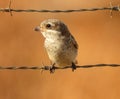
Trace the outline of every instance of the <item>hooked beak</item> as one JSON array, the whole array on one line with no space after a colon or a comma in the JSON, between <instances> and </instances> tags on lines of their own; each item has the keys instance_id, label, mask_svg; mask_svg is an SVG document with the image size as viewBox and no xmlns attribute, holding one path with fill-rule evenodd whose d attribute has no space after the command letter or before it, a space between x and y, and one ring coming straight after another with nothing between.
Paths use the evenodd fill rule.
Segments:
<instances>
[{"instance_id":1,"label":"hooked beak","mask_svg":"<svg viewBox=\"0 0 120 99\"><path fill-rule=\"evenodd\" d=\"M40 27L38 26L34 28L34 31L40 31Z\"/></svg>"}]
</instances>

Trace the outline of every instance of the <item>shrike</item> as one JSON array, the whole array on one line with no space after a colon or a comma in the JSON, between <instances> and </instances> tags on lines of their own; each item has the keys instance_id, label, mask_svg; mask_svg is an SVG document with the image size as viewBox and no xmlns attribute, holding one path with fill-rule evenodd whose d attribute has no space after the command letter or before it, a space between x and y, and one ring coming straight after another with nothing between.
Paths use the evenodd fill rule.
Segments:
<instances>
[{"instance_id":1,"label":"shrike","mask_svg":"<svg viewBox=\"0 0 120 99\"><path fill-rule=\"evenodd\" d=\"M50 70L51 73L54 72L55 69L54 66L66 66L70 65L72 67L72 71L74 71L76 68L76 57L78 53L78 45L75 39L70 32L65 24L61 21L57 19L48 19L44 21L41 24L35 28L35 31L40 31L44 37L45 39L44 45L48 54L50 61L51 59L52 65L52 66Z\"/></svg>"}]
</instances>

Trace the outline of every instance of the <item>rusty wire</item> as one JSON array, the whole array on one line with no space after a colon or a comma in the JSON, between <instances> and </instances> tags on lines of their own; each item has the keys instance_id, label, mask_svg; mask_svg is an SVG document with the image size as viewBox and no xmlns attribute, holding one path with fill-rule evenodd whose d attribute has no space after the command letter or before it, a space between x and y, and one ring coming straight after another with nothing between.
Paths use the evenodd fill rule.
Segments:
<instances>
[{"instance_id":1,"label":"rusty wire","mask_svg":"<svg viewBox=\"0 0 120 99\"><path fill-rule=\"evenodd\" d=\"M50 70L51 66L0 66L0 70L42 70L40 69L45 70ZM109 67L107 66L112 67L120 67L120 64L95 64L93 65L86 65L76 66L76 68L97 68L100 67L98 68L105 67ZM64 66L60 67L55 67L55 69L67 69L72 67L70 66Z\"/></svg>"},{"instance_id":2,"label":"rusty wire","mask_svg":"<svg viewBox=\"0 0 120 99\"><path fill-rule=\"evenodd\" d=\"M8 8L0 8L0 12L9 12L12 17L12 12L35 12L46 13L50 12L48 13L65 13L78 12L92 11L105 10L110 10L111 14L113 10L114 11L120 11L120 9L119 5L117 6L113 6L111 2L110 3L110 7L106 7L94 8L86 8L88 9L83 8L79 9L75 9L61 10L52 10L44 9L40 10L30 9L15 9L11 8L12 1L10 0L9 1L9 3Z\"/></svg>"},{"instance_id":3,"label":"rusty wire","mask_svg":"<svg viewBox=\"0 0 120 99\"><path fill-rule=\"evenodd\" d=\"M91 11L105 10L116 11L120 11L120 7L118 6L114 6L112 7L107 7L95 8L81 9L71 10L73 9L69 10L49 10L45 9L41 10L29 9L13 9L9 7L10 8L0 8L0 12L11 12L9 13L14 12L35 12L48 13L48 12L51 13L64 13L77 12Z\"/></svg>"}]
</instances>

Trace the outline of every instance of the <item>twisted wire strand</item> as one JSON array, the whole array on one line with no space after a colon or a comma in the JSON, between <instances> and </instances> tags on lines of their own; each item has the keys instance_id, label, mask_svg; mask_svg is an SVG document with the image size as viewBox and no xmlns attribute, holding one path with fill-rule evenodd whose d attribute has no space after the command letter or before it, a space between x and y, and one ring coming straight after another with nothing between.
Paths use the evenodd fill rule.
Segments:
<instances>
[{"instance_id":1,"label":"twisted wire strand","mask_svg":"<svg viewBox=\"0 0 120 99\"><path fill-rule=\"evenodd\" d=\"M107 7L95 8L81 9L71 10L73 9L69 10L49 10L45 9L41 10L29 9L13 9L9 7L10 8L0 8L0 12L11 12L9 13L14 12L35 12L48 13L48 12L51 13L64 13L77 12L91 11L104 10L109 10L116 11L120 11L120 7L118 6L115 6L111 7Z\"/></svg>"},{"instance_id":2,"label":"twisted wire strand","mask_svg":"<svg viewBox=\"0 0 120 99\"><path fill-rule=\"evenodd\" d=\"M41 70L39 69L46 70L50 70L51 68L51 66L0 66L0 70ZM120 67L120 64L94 64L92 65L86 65L76 66L76 68L95 68L100 67L98 68L103 67L109 67L107 66L114 67ZM67 69L72 67L70 66L65 66L61 67L55 67L55 69Z\"/></svg>"}]
</instances>

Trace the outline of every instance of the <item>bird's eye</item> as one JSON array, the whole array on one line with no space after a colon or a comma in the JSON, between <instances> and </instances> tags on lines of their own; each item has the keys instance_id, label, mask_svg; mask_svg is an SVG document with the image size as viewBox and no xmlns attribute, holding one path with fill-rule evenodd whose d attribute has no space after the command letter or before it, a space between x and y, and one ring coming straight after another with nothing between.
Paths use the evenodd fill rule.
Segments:
<instances>
[{"instance_id":1,"label":"bird's eye","mask_svg":"<svg viewBox=\"0 0 120 99\"><path fill-rule=\"evenodd\" d=\"M51 28L51 24L47 24L46 27L47 28Z\"/></svg>"}]
</instances>

